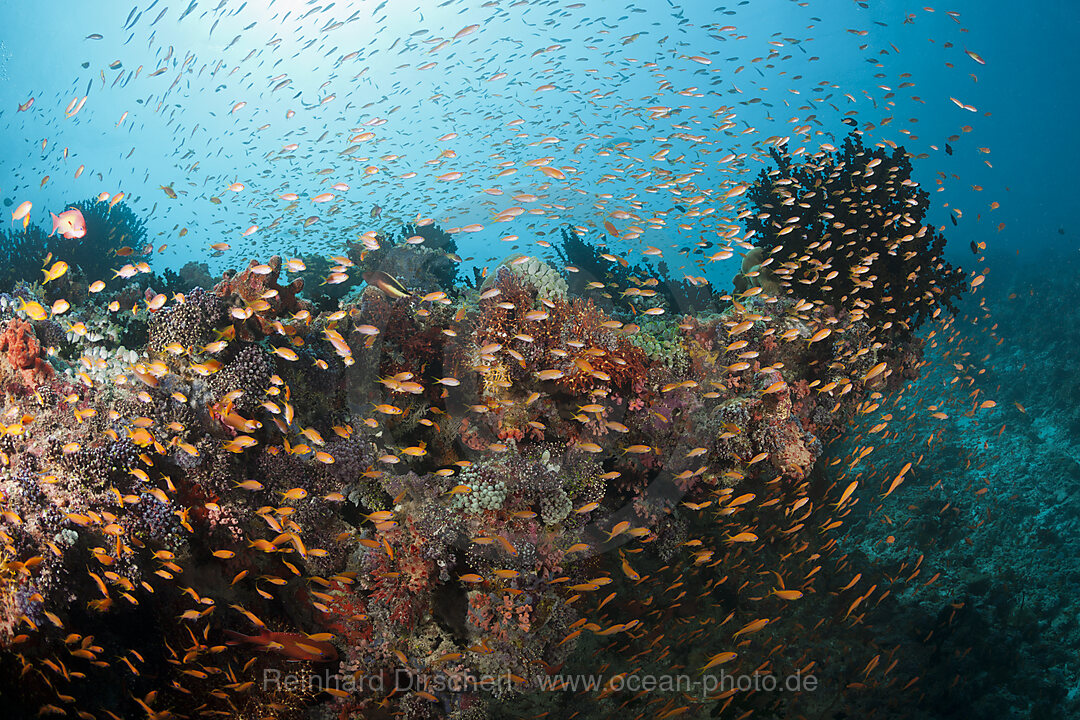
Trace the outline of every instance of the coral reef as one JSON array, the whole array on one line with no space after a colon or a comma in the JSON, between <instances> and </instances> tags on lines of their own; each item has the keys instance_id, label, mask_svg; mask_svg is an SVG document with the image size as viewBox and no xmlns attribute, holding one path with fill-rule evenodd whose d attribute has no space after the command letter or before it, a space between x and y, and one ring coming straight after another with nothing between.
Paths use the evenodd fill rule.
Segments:
<instances>
[{"instance_id":1,"label":"coral reef","mask_svg":"<svg viewBox=\"0 0 1080 720\"><path fill-rule=\"evenodd\" d=\"M108 311L87 291L63 327L25 320L27 303L45 301L42 286L23 286L20 303L2 301L0 348L12 370L0 416L0 648L39 668L20 689L27 706L89 700L93 683L119 671L126 690L104 701L118 717L146 712L258 714L273 706L319 705L346 716L379 707L415 717L468 717L537 695L550 673L605 644L647 654L656 644L654 621L678 623L697 599L635 600L635 584L678 567L702 571L666 582L729 605L741 624L752 623L751 611L726 594L747 585L768 599L770 615L784 616L757 569L742 561L752 545L767 563L776 555L826 554L835 542L821 532L842 517L811 475L824 445L918 369L923 346L911 337L882 342L869 312L808 300L791 291L676 297L679 284L605 258L570 232L565 252L595 264L611 284L607 298L535 257L512 256L473 289L455 287L454 241L432 226L408 226L397 241L336 261L350 271L390 268L417 293L393 298L377 287L305 300L303 278L285 283L280 256L165 301L132 279L106 296L128 312ZM407 688L352 686L331 694L280 693L255 684L264 673L286 671L295 659L338 679L407 677L424 680ZM744 668L765 662L768 648L738 645ZM262 653L245 646L263 630L278 639ZM18 682L19 670L0 662L2 688ZM490 688L460 684L468 676L498 678ZM761 279L762 253L742 273ZM709 573L722 560L726 582ZM62 657L68 677L49 668Z\"/></svg>"}]
</instances>

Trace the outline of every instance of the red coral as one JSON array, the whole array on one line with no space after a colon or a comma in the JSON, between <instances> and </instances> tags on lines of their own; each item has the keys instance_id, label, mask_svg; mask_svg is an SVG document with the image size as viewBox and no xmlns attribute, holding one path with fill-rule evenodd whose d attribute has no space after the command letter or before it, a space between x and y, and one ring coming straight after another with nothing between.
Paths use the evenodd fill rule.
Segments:
<instances>
[{"instance_id":1,"label":"red coral","mask_svg":"<svg viewBox=\"0 0 1080 720\"><path fill-rule=\"evenodd\" d=\"M497 434L500 440L504 440L512 438L519 441L525 437L524 431L518 428L510 427L500 427L500 428Z\"/></svg>"},{"instance_id":2,"label":"red coral","mask_svg":"<svg viewBox=\"0 0 1080 720\"><path fill-rule=\"evenodd\" d=\"M553 315L564 329L568 330L573 339L581 342L585 349L568 363L566 376L559 380L558 384L575 392L587 392L598 387L607 387L625 389L632 388L635 382L643 378L651 362L641 349L629 341L627 334L633 330L633 326L627 326L616 331L604 325L612 322L612 318L604 313L590 301L576 298L569 303L557 303ZM591 354L590 350L610 348L601 354Z\"/></svg>"},{"instance_id":3,"label":"red coral","mask_svg":"<svg viewBox=\"0 0 1080 720\"><path fill-rule=\"evenodd\" d=\"M497 290L497 294L480 301L480 314L475 320L473 341L478 348L494 343L513 350L516 363L506 363L512 379L534 379L536 372L552 369L564 373L553 384L571 394L587 393L598 388L628 389L643 376L650 361L643 351L626 338L632 327L623 328L590 300L575 298L569 301L556 298L539 303L535 289L509 271L500 270L488 291ZM552 349L565 354L553 358ZM533 340L525 342L519 340L523 336Z\"/></svg>"},{"instance_id":4,"label":"red coral","mask_svg":"<svg viewBox=\"0 0 1080 720\"><path fill-rule=\"evenodd\" d=\"M393 556L376 552L373 558L375 583L370 600L390 608L389 622L411 626L422 613L427 594L434 584L433 563L421 554L421 546L424 541L423 536L417 533L410 518L401 526L383 534L383 538L393 549Z\"/></svg>"},{"instance_id":5,"label":"red coral","mask_svg":"<svg viewBox=\"0 0 1080 720\"><path fill-rule=\"evenodd\" d=\"M686 315L681 318L680 324L688 337L692 338L695 341L706 351L711 351L717 334L717 327L715 322L711 323L704 323L699 319L692 315Z\"/></svg>"},{"instance_id":6,"label":"red coral","mask_svg":"<svg viewBox=\"0 0 1080 720\"><path fill-rule=\"evenodd\" d=\"M53 377L54 372L52 366L42 357L40 344L37 339L31 324L18 318L11 318L0 336L0 351L6 351L7 360L20 373L24 385L32 388Z\"/></svg>"},{"instance_id":7,"label":"red coral","mask_svg":"<svg viewBox=\"0 0 1080 720\"><path fill-rule=\"evenodd\" d=\"M475 592L470 594L467 619L474 626L490 634L490 639L505 641L510 639L508 631L515 629L528 634L532 625L531 615L533 610L533 606L523 600L519 604L518 599L506 593L500 595Z\"/></svg>"},{"instance_id":8,"label":"red coral","mask_svg":"<svg viewBox=\"0 0 1080 720\"><path fill-rule=\"evenodd\" d=\"M368 286L363 292L359 305L350 307L348 325L353 329L345 334L354 351L375 347L372 360L376 354L379 364L378 373L384 377L392 377L402 373L412 373L412 380L433 379L439 376L428 373L446 363L447 354L451 352L445 344L448 336L443 332L449 322L449 315L444 309L420 306L415 298L391 298L375 286ZM423 383L428 386L423 395L427 403L436 404L442 397L442 387L435 383ZM372 326L380 330L378 337L362 333L357 328L361 326Z\"/></svg>"},{"instance_id":9,"label":"red coral","mask_svg":"<svg viewBox=\"0 0 1080 720\"><path fill-rule=\"evenodd\" d=\"M322 618L324 625L329 629L341 634L349 648L368 647L373 640L373 628L368 616L367 600L351 586L338 581L332 581L326 594L331 599L325 602L330 612Z\"/></svg>"}]
</instances>

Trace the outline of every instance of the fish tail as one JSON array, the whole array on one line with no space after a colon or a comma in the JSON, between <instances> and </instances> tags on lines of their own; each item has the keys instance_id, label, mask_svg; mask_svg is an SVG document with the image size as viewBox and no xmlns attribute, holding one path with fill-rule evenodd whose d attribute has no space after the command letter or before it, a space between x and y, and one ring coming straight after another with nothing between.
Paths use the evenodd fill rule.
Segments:
<instances>
[{"instance_id":1,"label":"fish tail","mask_svg":"<svg viewBox=\"0 0 1080 720\"><path fill-rule=\"evenodd\" d=\"M250 636L231 630L226 629L222 632L230 639L225 643L228 645L235 645L247 643L257 642L258 638L255 636Z\"/></svg>"}]
</instances>

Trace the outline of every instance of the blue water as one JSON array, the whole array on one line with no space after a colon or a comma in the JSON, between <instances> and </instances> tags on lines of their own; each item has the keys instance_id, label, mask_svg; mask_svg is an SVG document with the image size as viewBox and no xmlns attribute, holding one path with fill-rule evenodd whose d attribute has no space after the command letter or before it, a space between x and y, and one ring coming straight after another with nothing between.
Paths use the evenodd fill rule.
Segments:
<instances>
[{"instance_id":1,"label":"blue water","mask_svg":"<svg viewBox=\"0 0 1080 720\"><path fill-rule=\"evenodd\" d=\"M406 9L362 3L331 6L279 3L212 7L202 2L180 23L172 6L154 27L161 3L122 30L131 8L115 3L100 8L12 5L4 40L5 116L3 195L14 200L34 200L36 221L71 198L124 191L133 209L147 218L153 242L170 246L158 261L175 266L200 256L211 241L233 241L237 254L222 257L219 267L275 244L265 233L241 241L244 228L272 223L286 204L273 199L289 189L307 198L335 180L349 183L338 217L326 217L327 208L303 203L293 215L321 217L317 226L288 239L331 250L359 229L356 216L376 203L397 217L423 213L464 225L491 217L479 189L538 186L536 173L492 181L495 151L516 162L554 154L556 161L582 164L581 190L624 161L595 156L604 135L631 138L634 157L645 158L660 149L659 134L623 110L636 104L689 106L683 113L704 119L725 105L738 111L738 129L718 143L725 149L745 152L753 141L780 134L790 119L815 115L826 139L840 136L839 114L855 110L860 123L892 118L880 136L905 141L909 151L930 153L918 168L924 184L945 172L945 190L934 198L942 222L947 205L965 210L970 221L981 215L980 231L989 237L999 221L1010 230L992 248L1022 233L1026 243L1052 236L1068 219L1053 214L1068 207L1068 183L1043 175L1049 167L1068 168L1068 149L1053 148L1065 138L1078 101L1063 89L1077 52L1067 35L1067 3L1049 3L1028 14L982 3L928 11L899 5L755 3L723 9L706 4L654 7L592 5L556 13L557 5L480 8L456 3ZM373 176L362 176L362 164L341 159L350 130L379 117L389 121L356 156L399 155ZM595 199L554 186L549 201L588 208ZM437 51L430 38L449 36L476 20L483 29ZM687 165L713 156L676 139L668 156L686 155ZM514 223L469 238L483 248L520 228ZM239 179L248 190L216 207L204 202ZM445 169L467 173L461 183L433 182ZM157 186L173 184L188 194L171 203ZM290 142L299 144L293 160L270 162ZM521 118L528 137L515 139L506 122ZM63 117L69 101L88 96L76 117ZM951 158L940 151L950 135L962 135ZM1047 141L1018 149L1017 139L1034 133ZM352 23L323 33L322 29L357 13ZM980 66L962 53L967 47L988 61ZM707 67L684 58L697 53L714 61ZM561 137L558 145L528 146L545 137ZM458 156L427 167L446 148ZM951 96L979 110L972 114L949 102ZM25 114L14 109L33 96L36 105ZM765 137L738 135L749 124ZM675 231L657 242L688 240ZM694 86L702 98L675 94ZM435 139L453 131L459 138L439 143ZM197 240L175 236L185 226ZM87 168L78 182L72 176L80 164ZM774 62L751 62L777 51ZM726 24L738 29L712 38ZM798 108L814 98L813 112ZM395 177L417 171L409 182Z\"/></svg>"},{"instance_id":2,"label":"blue water","mask_svg":"<svg viewBox=\"0 0 1080 720\"><path fill-rule=\"evenodd\" d=\"M821 555L829 561L810 610L761 645L785 669L812 667L824 685L791 699L752 693L683 702L676 693L510 695L473 708L451 693L379 708L340 701L334 712L359 717L574 717L676 717L773 717L1064 718L1080 716L1075 555L1078 533L1074 487L1080 476L1075 364L1080 233L1076 215L1078 25L1080 6L1061 0L1026 4L957 0L947 6L868 0L701 2L302 2L298 0L90 3L4 3L0 51L0 195L7 213L30 200L29 222L50 230L50 214L105 193L145 221L147 247L109 257L109 268L146 260L157 277L202 262L213 279L272 257L341 257L365 234L393 235L407 222L433 222L455 237L461 279L489 272L514 252L542 258L569 278L555 249L567 225L605 252L659 272L660 252L671 280L702 276L724 294L754 238L746 237L741 193L724 194L770 168L769 147L810 156L827 143L840 148L853 122L868 147L902 146L913 158L913 177L931 196L927 221L948 237L944 258L966 271L957 319L926 324L917 334L927 343L919 375L851 418L849 432L827 443L809 482L833 503L857 471L866 472L854 510ZM605 618L612 623L641 618L639 646L583 636L575 652L549 664L582 674L613 669L698 673L708 656L740 646L730 632L769 612L720 582L724 567L664 613L655 587L622 582ZM315 718L338 698L269 694L244 712ZM69 708L143 712L118 694L144 696L169 669L163 658L154 673L90 706L85 690ZM893 589L854 621L845 584L858 572L861 586ZM912 476L888 499L872 488L913 460ZM669 576L659 560L649 567L668 585L695 565L684 557ZM20 648L0 646L6 693ZM362 424L355 402L338 406L333 422ZM67 659L71 653L30 642L26 654ZM869 444L875 452L848 477L851 455ZM122 656L122 632L112 627L106 654ZM289 599L265 612L300 618ZM6 404L5 428L25 410ZM88 316L95 300L82 289L79 302ZM316 278L308 278L304 298L317 297ZM765 542L757 557L785 554ZM28 692L22 710L46 702ZM725 232L733 252L719 258ZM640 649L669 646L659 658ZM410 658L424 644L409 637ZM872 426L893 422L883 437Z\"/></svg>"}]
</instances>

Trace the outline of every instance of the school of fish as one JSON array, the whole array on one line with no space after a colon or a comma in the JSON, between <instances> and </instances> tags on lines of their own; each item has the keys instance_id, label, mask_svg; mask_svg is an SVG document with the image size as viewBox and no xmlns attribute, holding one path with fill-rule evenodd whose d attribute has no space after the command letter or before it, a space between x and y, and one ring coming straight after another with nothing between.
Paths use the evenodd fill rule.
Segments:
<instances>
[{"instance_id":1,"label":"school of fish","mask_svg":"<svg viewBox=\"0 0 1080 720\"><path fill-rule=\"evenodd\" d=\"M847 712L857 712L859 693L899 703L922 687L901 649L861 641L897 596L933 585L941 574L913 547L883 570L847 551L851 526L893 545L891 506L913 485L934 485L925 467L944 443L940 422L995 413L996 400L973 386L978 364L963 351L955 304L978 292L987 270L964 271L943 261L944 228L927 220L931 196L918 182L926 162L965 140L977 111L957 92L934 109L958 121L941 139L921 138L897 116L921 101L898 48L873 44L873 21L842 29L875 72L867 87L845 87L815 72L814 33L827 23L803 3L782 3L809 24L806 37L741 31L756 12L744 1L701 21L673 4L646 30L644 6L601 12L599 3L516 2L393 4L152 2L78 42L116 58L53 88L35 90L5 117L13 133L36 134L32 160L12 171L10 238L43 238L42 255L18 285L0 291L0 692L19 716L104 718L305 717L320 710L343 717L814 717L820 697L803 691L782 700L758 690L707 685L717 672L813 676ZM89 127L123 144L123 152L67 146L70 127ZM990 62L958 41L933 41L968 75ZM961 17L927 7L903 21L954 33ZM911 392L913 378L944 374L938 398ZM319 686L267 683L282 676L321 677ZM947 209L952 223L998 209ZM169 136L174 147L139 145L141 134ZM210 45L177 45L191 25ZM227 46L213 32L236 29ZM639 678L662 678L646 693Z\"/></svg>"}]
</instances>

